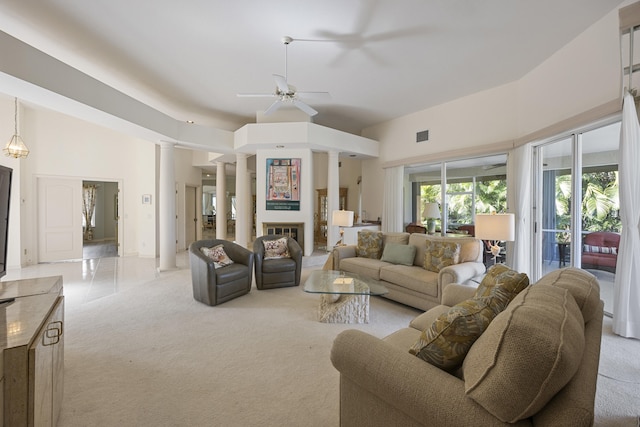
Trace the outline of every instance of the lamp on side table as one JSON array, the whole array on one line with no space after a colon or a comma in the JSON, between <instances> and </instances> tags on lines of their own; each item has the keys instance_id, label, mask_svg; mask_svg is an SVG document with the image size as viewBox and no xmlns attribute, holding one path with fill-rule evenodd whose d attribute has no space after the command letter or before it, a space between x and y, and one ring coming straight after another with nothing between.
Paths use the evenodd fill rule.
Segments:
<instances>
[{"instance_id":1,"label":"lamp on side table","mask_svg":"<svg viewBox=\"0 0 640 427\"><path fill-rule=\"evenodd\" d=\"M499 245L499 241L513 241L515 238L515 215L510 213L500 214L494 213L490 214L477 214L475 220L475 237L479 239L488 241L493 259L495 264L501 249Z\"/></svg>"},{"instance_id":2,"label":"lamp on side table","mask_svg":"<svg viewBox=\"0 0 640 427\"><path fill-rule=\"evenodd\" d=\"M340 239L334 246L343 245L343 239L344 231L342 227L353 227L354 213L353 211L337 210L332 211L332 225L340 227Z\"/></svg>"}]
</instances>

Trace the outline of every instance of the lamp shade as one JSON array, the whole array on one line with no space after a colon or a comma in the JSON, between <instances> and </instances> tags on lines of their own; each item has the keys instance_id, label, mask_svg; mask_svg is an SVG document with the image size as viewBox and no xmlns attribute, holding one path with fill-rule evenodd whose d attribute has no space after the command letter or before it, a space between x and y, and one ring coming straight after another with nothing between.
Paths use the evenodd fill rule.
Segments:
<instances>
[{"instance_id":1,"label":"lamp shade","mask_svg":"<svg viewBox=\"0 0 640 427\"><path fill-rule=\"evenodd\" d=\"M334 226L349 227L353 226L354 215L354 211L337 210L332 211L332 223Z\"/></svg>"},{"instance_id":2,"label":"lamp shade","mask_svg":"<svg viewBox=\"0 0 640 427\"><path fill-rule=\"evenodd\" d=\"M426 203L422 212L422 217L425 218L440 218L440 211L438 203Z\"/></svg>"},{"instance_id":3,"label":"lamp shade","mask_svg":"<svg viewBox=\"0 0 640 427\"><path fill-rule=\"evenodd\" d=\"M506 241L513 241L515 238L515 216L511 213L504 214L477 214L475 218L475 237L483 240Z\"/></svg>"}]
</instances>

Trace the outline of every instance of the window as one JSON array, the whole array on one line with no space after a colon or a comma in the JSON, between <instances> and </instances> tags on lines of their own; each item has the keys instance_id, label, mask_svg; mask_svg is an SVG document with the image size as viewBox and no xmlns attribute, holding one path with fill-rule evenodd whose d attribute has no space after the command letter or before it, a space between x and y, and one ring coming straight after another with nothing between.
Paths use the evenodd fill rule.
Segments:
<instances>
[{"instance_id":1,"label":"window","mask_svg":"<svg viewBox=\"0 0 640 427\"><path fill-rule=\"evenodd\" d=\"M446 230L457 230L461 226L474 225L476 213L506 212L507 206L506 163L507 155L502 154L427 165L414 166L406 168L409 178L416 189L416 195L413 199L411 221L406 222L424 222L421 213L425 203L432 202L437 202L446 213L444 218ZM443 180L447 183L444 188L441 184ZM443 195L446 203L442 203Z\"/></svg>"}]
</instances>

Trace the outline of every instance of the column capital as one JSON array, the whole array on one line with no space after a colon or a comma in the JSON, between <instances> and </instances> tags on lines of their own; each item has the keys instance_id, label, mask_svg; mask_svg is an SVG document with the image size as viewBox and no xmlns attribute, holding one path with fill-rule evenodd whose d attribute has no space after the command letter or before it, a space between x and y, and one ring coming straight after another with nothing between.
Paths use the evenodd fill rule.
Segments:
<instances>
[{"instance_id":1,"label":"column capital","mask_svg":"<svg viewBox=\"0 0 640 427\"><path fill-rule=\"evenodd\" d=\"M176 145L176 143L171 141L160 141L160 144L159 144L161 148L174 148Z\"/></svg>"}]
</instances>

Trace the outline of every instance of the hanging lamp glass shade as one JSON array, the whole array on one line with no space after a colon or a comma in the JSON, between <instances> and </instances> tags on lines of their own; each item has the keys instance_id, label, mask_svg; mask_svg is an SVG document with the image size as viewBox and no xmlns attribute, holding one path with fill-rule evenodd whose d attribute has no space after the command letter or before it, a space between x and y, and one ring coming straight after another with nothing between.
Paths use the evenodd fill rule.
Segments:
<instances>
[{"instance_id":1,"label":"hanging lamp glass shade","mask_svg":"<svg viewBox=\"0 0 640 427\"><path fill-rule=\"evenodd\" d=\"M17 98L15 98L14 123L14 134L3 150L6 156L10 157L19 158L25 158L29 155L29 150L24 143L19 135L17 130L18 128L17 115L18 111L17 102Z\"/></svg>"},{"instance_id":2,"label":"hanging lamp glass shade","mask_svg":"<svg viewBox=\"0 0 640 427\"><path fill-rule=\"evenodd\" d=\"M3 150L6 156L17 158L25 158L29 155L29 150L24 143L19 135L14 134Z\"/></svg>"}]
</instances>

